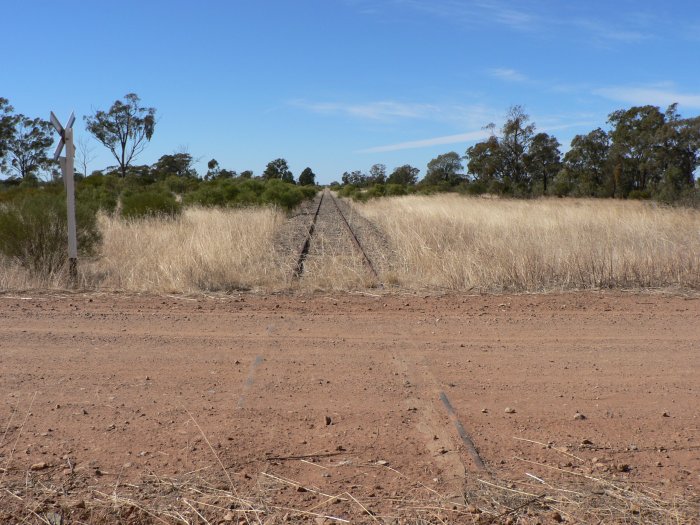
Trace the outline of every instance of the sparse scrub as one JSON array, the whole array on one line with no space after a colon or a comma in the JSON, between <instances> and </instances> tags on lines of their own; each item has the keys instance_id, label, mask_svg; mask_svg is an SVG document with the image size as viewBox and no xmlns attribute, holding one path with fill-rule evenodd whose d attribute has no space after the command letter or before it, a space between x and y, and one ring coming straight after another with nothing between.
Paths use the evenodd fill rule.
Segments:
<instances>
[{"instance_id":1,"label":"sparse scrub","mask_svg":"<svg viewBox=\"0 0 700 525\"><path fill-rule=\"evenodd\" d=\"M234 210L187 208L178 218L151 217L135 220L125 220L104 215L100 216L100 225L104 238L100 257L85 269L87 281L95 286L109 289L144 292L165 292L228 291L259 286L273 286L284 279L273 260L273 236L275 228L285 218L282 213L272 208L247 208Z\"/></svg>"},{"instance_id":2,"label":"sparse scrub","mask_svg":"<svg viewBox=\"0 0 700 525\"><path fill-rule=\"evenodd\" d=\"M26 280L31 275L39 277L42 282L49 282L62 274L67 260L67 215L64 194L43 189L14 193L0 205L0 254L5 260L3 266L8 269L4 279L11 281L21 276L20 281ZM89 255L98 243L100 238L94 211L83 205L78 205L76 211L78 241L82 255ZM16 277L10 280L10 273Z\"/></svg>"},{"instance_id":3,"label":"sparse scrub","mask_svg":"<svg viewBox=\"0 0 700 525\"><path fill-rule=\"evenodd\" d=\"M528 201L459 197L453 194L429 197L411 196L352 205L361 213L385 231L392 245L394 260L393 272L400 285L410 288L433 288L453 290L508 291L545 291L565 289L677 287L695 289L700 288L700 213L696 210L658 206L653 203L634 201L551 199Z\"/></svg>"},{"instance_id":4,"label":"sparse scrub","mask_svg":"<svg viewBox=\"0 0 700 525\"><path fill-rule=\"evenodd\" d=\"M298 206L301 202L314 196L318 189L314 186L298 186L277 179L263 180L241 179L223 179L201 183L198 189L185 195L184 202L188 204L193 204L203 206L226 206L235 207L257 205L273 205L289 210Z\"/></svg>"},{"instance_id":5,"label":"sparse scrub","mask_svg":"<svg viewBox=\"0 0 700 525\"><path fill-rule=\"evenodd\" d=\"M122 215L126 218L137 218L151 216L159 216L174 217L179 214L181 210L181 206L173 194L167 191L161 191L154 189L148 189L150 190L138 192L128 192L122 196Z\"/></svg>"}]
</instances>

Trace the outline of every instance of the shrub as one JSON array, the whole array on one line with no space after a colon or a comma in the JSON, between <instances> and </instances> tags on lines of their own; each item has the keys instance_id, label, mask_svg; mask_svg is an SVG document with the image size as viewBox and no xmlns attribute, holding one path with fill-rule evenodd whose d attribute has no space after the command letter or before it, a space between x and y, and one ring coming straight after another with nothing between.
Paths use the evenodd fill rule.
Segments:
<instances>
[{"instance_id":1,"label":"shrub","mask_svg":"<svg viewBox=\"0 0 700 525\"><path fill-rule=\"evenodd\" d=\"M181 206L172 193L161 190L144 190L146 191L132 192L125 193L122 198L122 216L126 218L137 218L151 216L169 216L173 217L179 214L181 210Z\"/></svg>"},{"instance_id":2,"label":"shrub","mask_svg":"<svg viewBox=\"0 0 700 525\"><path fill-rule=\"evenodd\" d=\"M67 261L67 213L64 193L41 190L31 190L15 194L13 198L0 204L0 252L29 270L36 273L42 272L48 274L61 270ZM76 203L76 215L78 246L82 255L90 255L100 240L94 209L80 203Z\"/></svg>"},{"instance_id":3,"label":"shrub","mask_svg":"<svg viewBox=\"0 0 700 525\"><path fill-rule=\"evenodd\" d=\"M305 198L305 192L296 186L276 179L272 179L267 182L261 197L263 202L273 204L281 207L287 210L291 210L300 204Z\"/></svg>"}]
</instances>

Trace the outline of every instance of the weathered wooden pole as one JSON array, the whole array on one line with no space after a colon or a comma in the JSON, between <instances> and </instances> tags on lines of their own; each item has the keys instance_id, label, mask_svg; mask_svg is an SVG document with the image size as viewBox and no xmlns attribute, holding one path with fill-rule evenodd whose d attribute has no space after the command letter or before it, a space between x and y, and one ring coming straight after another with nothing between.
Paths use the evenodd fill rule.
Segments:
<instances>
[{"instance_id":1,"label":"weathered wooden pole","mask_svg":"<svg viewBox=\"0 0 700 525\"><path fill-rule=\"evenodd\" d=\"M73 286L77 285L77 235L75 201L74 164L75 154L75 149L73 137L73 125L75 118L72 113L65 128L60 123L52 111L51 113L51 122L61 138L54 154L54 159L59 160L66 192L68 239L68 253L69 275L70 281ZM59 156L65 144L66 152L65 157L59 157Z\"/></svg>"}]
</instances>

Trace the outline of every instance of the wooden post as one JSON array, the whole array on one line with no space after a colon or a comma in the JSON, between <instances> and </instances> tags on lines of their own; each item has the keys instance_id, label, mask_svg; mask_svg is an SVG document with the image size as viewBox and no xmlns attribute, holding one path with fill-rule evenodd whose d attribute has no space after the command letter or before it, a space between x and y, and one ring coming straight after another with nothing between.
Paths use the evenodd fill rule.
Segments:
<instances>
[{"instance_id":1,"label":"wooden post","mask_svg":"<svg viewBox=\"0 0 700 525\"><path fill-rule=\"evenodd\" d=\"M70 279L73 285L77 285L77 240L76 221L75 198L74 167L74 162L75 150L73 138L73 129L69 128L65 130L65 144L66 150L64 178L67 202L68 249Z\"/></svg>"},{"instance_id":2,"label":"wooden post","mask_svg":"<svg viewBox=\"0 0 700 525\"><path fill-rule=\"evenodd\" d=\"M74 163L75 153L75 149L73 137L73 124L75 120L74 114L71 114L65 128L61 124L52 111L49 119L61 138L54 154L54 159L59 161L63 177L66 192L67 212L68 242L68 252L69 274L70 281L73 286L77 285L77 237L75 203ZM66 157L59 157L64 145L66 148Z\"/></svg>"}]
</instances>

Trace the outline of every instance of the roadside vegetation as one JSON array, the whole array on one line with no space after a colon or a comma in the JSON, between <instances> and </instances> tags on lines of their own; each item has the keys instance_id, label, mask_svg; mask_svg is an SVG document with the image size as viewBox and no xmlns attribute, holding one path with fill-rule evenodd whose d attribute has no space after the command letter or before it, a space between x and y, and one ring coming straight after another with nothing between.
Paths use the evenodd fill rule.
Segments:
<instances>
[{"instance_id":1,"label":"roadside vegetation","mask_svg":"<svg viewBox=\"0 0 700 525\"><path fill-rule=\"evenodd\" d=\"M700 190L694 176L700 162L700 117L682 118L673 105L663 111L651 105L611 112L608 130L598 129L576 137L564 156L557 138L538 130L520 106L511 108L500 130L490 123L488 138L469 147L463 155L450 151L431 160L422 179L418 168L405 164L388 173L385 165L375 164L368 172L345 172L332 189L356 201L355 209L388 237L387 252L374 255L383 261L384 282L410 288L434 288L450 290L529 291L608 287L699 287ZM181 292L258 288L275 290L289 286L289 278L275 260L275 234L287 214L319 192L315 173L308 167L295 178L284 158L272 159L261 174L224 168L211 158L205 174L195 171L196 158L184 151L163 155L150 166L135 163L157 129L156 108L143 106L138 96L130 93L109 108L84 117L85 129L114 156L115 165L101 170L89 170L94 157L88 144L78 140L76 156L76 196L81 286L138 291ZM0 217L0 290L66 286L66 230L65 192L58 164L47 156L54 139L48 122L15 113L8 100L0 98ZM351 256L346 263L334 238L318 233L322 256L310 259L309 268L316 268L317 286L326 289L367 287L366 275Z\"/></svg>"},{"instance_id":2,"label":"roadside vegetation","mask_svg":"<svg viewBox=\"0 0 700 525\"><path fill-rule=\"evenodd\" d=\"M500 130L493 123L486 126L489 137L466 149L463 155L453 151L440 155L429 162L424 176L419 179L420 169L409 165L400 166L388 173L385 165L375 163L366 174L358 170L344 173L334 185L341 195L361 201L384 196L454 192L472 195L486 194L519 198L530 198L544 196L654 200L665 203L700 206L700 190L695 179L695 172L700 162L700 117L682 118L674 103L664 111L655 106L638 106L610 113L608 120L609 129L598 128L586 134L575 136L566 154L561 153L561 145L555 136L539 131L521 107L512 106Z\"/></svg>"},{"instance_id":3,"label":"roadside vegetation","mask_svg":"<svg viewBox=\"0 0 700 525\"><path fill-rule=\"evenodd\" d=\"M352 204L356 210L378 226L388 236L394 267L384 279L406 288L458 291L548 291L570 289L626 288L636 289L664 287L690 289L700 289L700 210L660 206L649 202L584 199L550 199L528 200L471 198L455 195L409 196Z\"/></svg>"}]
</instances>

